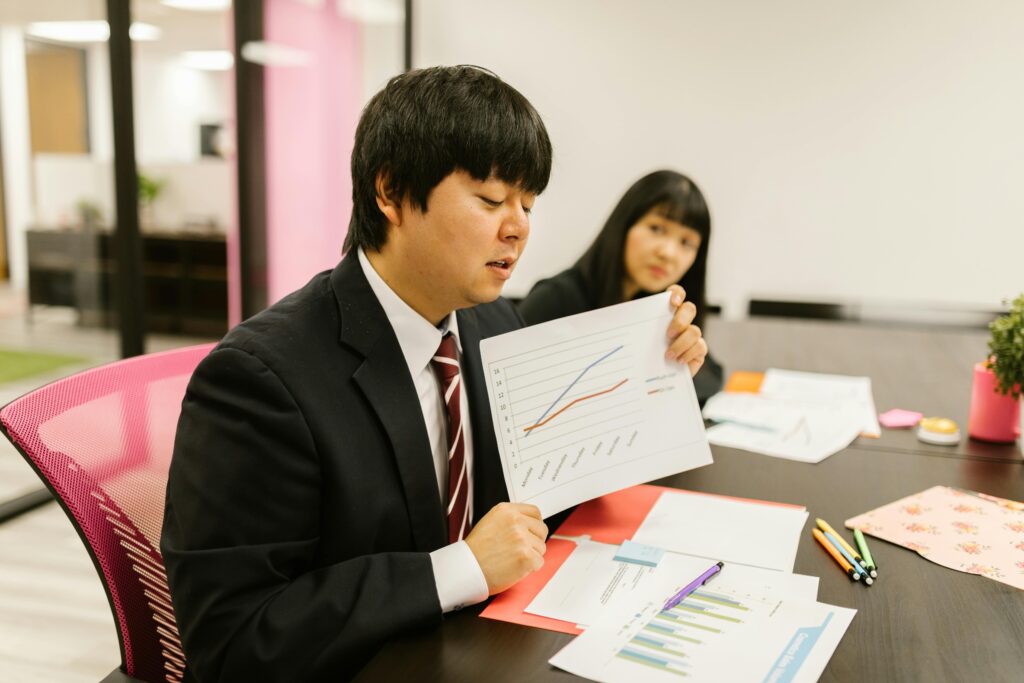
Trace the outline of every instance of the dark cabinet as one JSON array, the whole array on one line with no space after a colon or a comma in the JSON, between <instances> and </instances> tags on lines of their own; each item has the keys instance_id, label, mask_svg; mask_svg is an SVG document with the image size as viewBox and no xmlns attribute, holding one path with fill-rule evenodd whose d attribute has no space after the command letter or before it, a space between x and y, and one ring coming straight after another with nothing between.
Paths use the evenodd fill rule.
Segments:
<instances>
[{"instance_id":1,"label":"dark cabinet","mask_svg":"<svg viewBox=\"0 0 1024 683\"><path fill-rule=\"evenodd\" d=\"M227 274L226 243L223 235L167 232L142 235L142 264L146 330L150 332L186 334L198 336L222 336L227 330ZM112 233L105 231L60 230L39 230L27 231L29 307L39 305L71 306L77 310L80 324L110 327L117 325L115 263Z\"/></svg>"}]
</instances>

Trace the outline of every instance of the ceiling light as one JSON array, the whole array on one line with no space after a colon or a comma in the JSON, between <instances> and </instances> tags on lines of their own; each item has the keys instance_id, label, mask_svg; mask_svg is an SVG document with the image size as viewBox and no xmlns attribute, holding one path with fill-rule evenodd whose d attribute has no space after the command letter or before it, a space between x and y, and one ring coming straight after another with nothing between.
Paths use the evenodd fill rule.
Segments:
<instances>
[{"instance_id":1,"label":"ceiling light","mask_svg":"<svg viewBox=\"0 0 1024 683\"><path fill-rule=\"evenodd\" d=\"M75 21L35 22L28 25L26 31L28 35L37 38L61 42L80 43L91 43L104 42L109 39L109 24L105 21ZM141 41L151 41L159 39L161 32L159 28L150 24L135 22L130 26L129 33L132 40Z\"/></svg>"},{"instance_id":2,"label":"ceiling light","mask_svg":"<svg viewBox=\"0 0 1024 683\"><path fill-rule=\"evenodd\" d=\"M398 0L336 0L336 10L338 14L355 20L365 24L388 25L401 23L404 19L404 5Z\"/></svg>"},{"instance_id":3,"label":"ceiling light","mask_svg":"<svg viewBox=\"0 0 1024 683\"><path fill-rule=\"evenodd\" d=\"M33 37L63 42L103 42L109 38L109 24L105 21L57 21L55 22L40 22L30 23L27 28L26 33Z\"/></svg>"},{"instance_id":4,"label":"ceiling light","mask_svg":"<svg viewBox=\"0 0 1024 683\"><path fill-rule=\"evenodd\" d=\"M133 22L129 29L129 35L131 40L136 41L155 41L159 39L161 35L161 29L155 25L138 22Z\"/></svg>"},{"instance_id":5,"label":"ceiling light","mask_svg":"<svg viewBox=\"0 0 1024 683\"><path fill-rule=\"evenodd\" d=\"M234 63L232 53L225 50L212 50L210 51L187 51L182 54L182 64L189 68L213 71L222 71L231 69Z\"/></svg>"},{"instance_id":6,"label":"ceiling light","mask_svg":"<svg viewBox=\"0 0 1024 683\"><path fill-rule=\"evenodd\" d=\"M264 41L249 41L242 46L241 55L245 61L265 66L288 67L309 65L315 61L314 56L311 52L286 45Z\"/></svg>"},{"instance_id":7,"label":"ceiling light","mask_svg":"<svg viewBox=\"0 0 1024 683\"><path fill-rule=\"evenodd\" d=\"M228 10L231 6L231 0L161 0L161 4L177 9L208 12Z\"/></svg>"}]
</instances>

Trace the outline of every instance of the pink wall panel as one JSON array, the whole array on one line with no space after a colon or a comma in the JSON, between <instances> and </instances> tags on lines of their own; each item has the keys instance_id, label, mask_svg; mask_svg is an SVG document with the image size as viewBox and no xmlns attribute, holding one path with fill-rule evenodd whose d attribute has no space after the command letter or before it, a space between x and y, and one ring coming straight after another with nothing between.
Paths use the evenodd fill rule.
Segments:
<instances>
[{"instance_id":1,"label":"pink wall panel","mask_svg":"<svg viewBox=\"0 0 1024 683\"><path fill-rule=\"evenodd\" d=\"M306 3L293 0L266 0L265 5L265 41L307 52L308 64L265 67L267 203L268 304L305 284L314 273L333 267L338 262L351 211L350 153L361 106L361 60L359 24L337 15L334 2Z\"/></svg>"}]
</instances>

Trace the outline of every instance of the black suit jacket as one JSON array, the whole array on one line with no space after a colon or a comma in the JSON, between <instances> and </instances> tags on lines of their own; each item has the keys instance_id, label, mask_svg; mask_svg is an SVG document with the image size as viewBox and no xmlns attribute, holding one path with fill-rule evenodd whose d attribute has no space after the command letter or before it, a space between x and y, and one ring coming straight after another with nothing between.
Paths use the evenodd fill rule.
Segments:
<instances>
[{"instance_id":1,"label":"black suit jacket","mask_svg":"<svg viewBox=\"0 0 1024 683\"><path fill-rule=\"evenodd\" d=\"M393 330L354 256L314 278L306 287L232 330L195 371L184 399L170 471L161 547L191 678L206 681L336 680L353 675L387 638L407 629L438 624L442 615L428 553L447 544L446 522L418 396ZM462 362L474 442L474 507L478 517L508 498L491 422L479 354L479 340L523 326L510 303L500 300L457 312L463 352Z\"/></svg>"}]
</instances>

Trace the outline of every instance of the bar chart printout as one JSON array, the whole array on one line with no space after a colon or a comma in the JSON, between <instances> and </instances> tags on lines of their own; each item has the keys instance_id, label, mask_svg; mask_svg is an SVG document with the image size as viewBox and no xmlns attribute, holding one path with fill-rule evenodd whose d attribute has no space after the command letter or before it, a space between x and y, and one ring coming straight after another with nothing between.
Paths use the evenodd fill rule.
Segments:
<instances>
[{"instance_id":1,"label":"bar chart printout","mask_svg":"<svg viewBox=\"0 0 1024 683\"><path fill-rule=\"evenodd\" d=\"M666 333L671 314L667 293L550 322L481 341L481 351L491 409L506 482L511 501L538 505L545 517L582 502L619 489L711 463L711 455L692 381L686 366L665 361Z\"/></svg>"},{"instance_id":2,"label":"bar chart printout","mask_svg":"<svg viewBox=\"0 0 1024 683\"><path fill-rule=\"evenodd\" d=\"M797 682L817 680L852 620L855 611L808 600L783 600L742 596L730 591L713 591L702 588L671 609L663 610L664 599L652 600L649 596L604 617L553 657L549 663L577 675L609 683L644 681L716 681Z\"/></svg>"},{"instance_id":3,"label":"bar chart printout","mask_svg":"<svg viewBox=\"0 0 1024 683\"><path fill-rule=\"evenodd\" d=\"M694 665L694 658L702 647L712 644L724 634L744 623L752 608L727 595L699 590L671 609L658 611L644 623L627 625L634 628L628 641L616 651L614 656L619 659L670 674L681 676L689 676Z\"/></svg>"}]
</instances>

